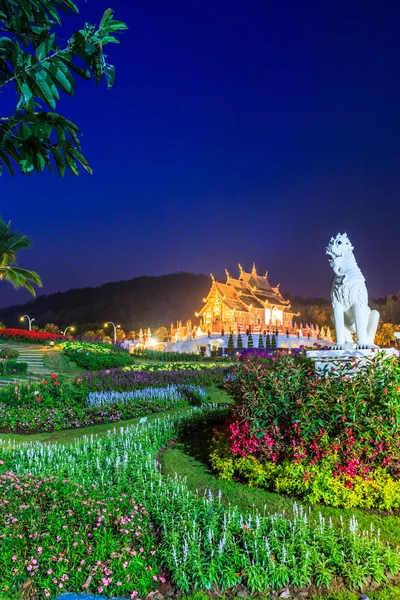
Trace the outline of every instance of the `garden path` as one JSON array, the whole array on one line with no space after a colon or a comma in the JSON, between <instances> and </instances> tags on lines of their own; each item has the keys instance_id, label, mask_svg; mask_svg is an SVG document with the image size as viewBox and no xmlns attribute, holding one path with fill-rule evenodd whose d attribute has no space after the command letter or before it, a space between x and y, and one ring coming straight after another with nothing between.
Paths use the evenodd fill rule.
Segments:
<instances>
[{"instance_id":1,"label":"garden path","mask_svg":"<svg viewBox=\"0 0 400 600\"><path fill-rule=\"evenodd\" d=\"M18 342L2 341L1 345L8 348L16 350L19 352L18 360L22 362L28 362L28 375L20 376L16 377L16 379L26 381L26 380L39 379L42 377L51 375L51 371L44 366L44 353L48 346L43 346L35 344L19 343ZM10 383L10 378L0 378L0 387L4 387Z\"/></svg>"}]
</instances>

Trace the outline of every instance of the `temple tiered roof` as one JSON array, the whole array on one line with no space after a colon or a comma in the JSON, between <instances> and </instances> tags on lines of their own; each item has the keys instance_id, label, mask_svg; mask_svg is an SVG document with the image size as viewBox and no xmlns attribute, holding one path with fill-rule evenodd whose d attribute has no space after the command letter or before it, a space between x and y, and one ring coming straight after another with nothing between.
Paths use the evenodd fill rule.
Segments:
<instances>
[{"instance_id":1,"label":"temple tiered roof","mask_svg":"<svg viewBox=\"0 0 400 600\"><path fill-rule=\"evenodd\" d=\"M226 270L226 281L223 283L216 280L211 274L212 280L212 286L208 296L204 300L205 305L196 316L202 316L209 308L211 303L214 308L216 304L221 303L226 309L246 313L273 307L287 312L290 308L290 302L284 299L279 290L279 285L275 287L271 286L268 279L268 272L264 275L259 275L254 264L251 272L246 272L239 264L239 269L240 273L238 278L232 277ZM215 313L215 309L211 312Z\"/></svg>"}]
</instances>

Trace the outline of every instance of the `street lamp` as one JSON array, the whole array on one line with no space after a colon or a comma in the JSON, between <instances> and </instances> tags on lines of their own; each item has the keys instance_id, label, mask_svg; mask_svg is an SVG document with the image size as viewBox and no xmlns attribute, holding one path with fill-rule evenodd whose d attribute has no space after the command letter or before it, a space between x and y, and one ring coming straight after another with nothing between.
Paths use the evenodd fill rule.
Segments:
<instances>
[{"instance_id":1,"label":"street lamp","mask_svg":"<svg viewBox=\"0 0 400 600\"><path fill-rule=\"evenodd\" d=\"M32 323L35 319L36 318L31 318L27 315L25 315L20 318L20 321L24 321L25 317L28 321L28 328L30 332L32 328Z\"/></svg>"},{"instance_id":2,"label":"street lamp","mask_svg":"<svg viewBox=\"0 0 400 600\"><path fill-rule=\"evenodd\" d=\"M116 325L112 322L108 322L104 324L104 326L106 329L108 325L112 325L114 329L114 344L118 343L117 342L117 328L120 328L120 325Z\"/></svg>"},{"instance_id":3,"label":"street lamp","mask_svg":"<svg viewBox=\"0 0 400 600\"><path fill-rule=\"evenodd\" d=\"M66 336L68 330L71 329L72 332L75 331L75 327L73 326L68 326L62 333L63 336Z\"/></svg>"}]
</instances>

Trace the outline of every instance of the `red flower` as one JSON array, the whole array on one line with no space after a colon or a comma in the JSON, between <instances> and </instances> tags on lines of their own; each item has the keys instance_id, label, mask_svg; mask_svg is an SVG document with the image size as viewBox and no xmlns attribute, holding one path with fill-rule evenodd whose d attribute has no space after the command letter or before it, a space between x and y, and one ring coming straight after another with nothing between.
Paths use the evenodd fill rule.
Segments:
<instances>
[{"instance_id":1,"label":"red flower","mask_svg":"<svg viewBox=\"0 0 400 600\"><path fill-rule=\"evenodd\" d=\"M52 374L51 378L53 379L51 380L55 380L54 381L58 379L58 375L56 374Z\"/></svg>"}]
</instances>

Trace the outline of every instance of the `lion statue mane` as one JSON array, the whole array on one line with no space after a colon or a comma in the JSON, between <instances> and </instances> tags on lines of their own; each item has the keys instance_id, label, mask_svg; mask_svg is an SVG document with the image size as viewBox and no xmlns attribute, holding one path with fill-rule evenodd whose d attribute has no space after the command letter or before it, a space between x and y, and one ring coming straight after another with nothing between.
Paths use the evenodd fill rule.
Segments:
<instances>
[{"instance_id":1,"label":"lion statue mane","mask_svg":"<svg viewBox=\"0 0 400 600\"><path fill-rule=\"evenodd\" d=\"M336 344L333 349L344 349L345 345L353 343L353 334L356 334L356 348L362 349L375 347L374 340L379 320L379 313L375 310L371 310L368 305L368 295L364 278L353 254L353 247L346 233L332 237L325 252L331 257L329 262L335 274L331 294L336 334Z\"/></svg>"}]
</instances>

